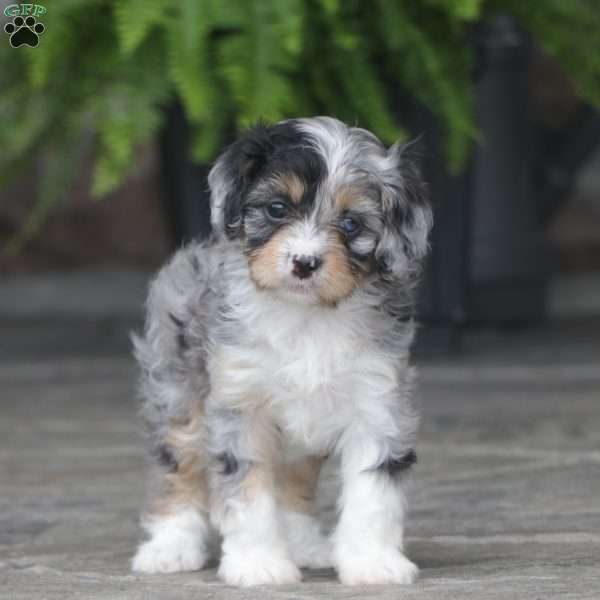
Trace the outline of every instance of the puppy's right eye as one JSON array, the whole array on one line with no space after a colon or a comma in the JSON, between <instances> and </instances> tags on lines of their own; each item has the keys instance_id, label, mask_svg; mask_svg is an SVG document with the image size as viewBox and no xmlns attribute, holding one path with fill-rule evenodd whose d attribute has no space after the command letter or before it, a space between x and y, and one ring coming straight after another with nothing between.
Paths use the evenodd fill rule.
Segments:
<instances>
[{"instance_id":1,"label":"puppy's right eye","mask_svg":"<svg viewBox=\"0 0 600 600\"><path fill-rule=\"evenodd\" d=\"M286 217L288 213L288 209L285 203L279 201L275 201L268 205L266 209L269 216L274 220L281 220Z\"/></svg>"}]
</instances>

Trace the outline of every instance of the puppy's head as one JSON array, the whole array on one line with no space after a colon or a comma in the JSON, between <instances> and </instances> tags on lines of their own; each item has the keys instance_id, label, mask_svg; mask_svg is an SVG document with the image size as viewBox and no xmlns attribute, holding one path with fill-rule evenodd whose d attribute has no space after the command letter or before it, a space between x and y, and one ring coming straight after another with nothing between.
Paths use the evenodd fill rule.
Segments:
<instances>
[{"instance_id":1,"label":"puppy's head","mask_svg":"<svg viewBox=\"0 0 600 600\"><path fill-rule=\"evenodd\" d=\"M364 129L349 127L332 118L321 117L285 121L272 126L258 125L227 149L217 161L209 175L213 229L221 235L241 240L248 260L251 277L257 286L297 302L335 304L369 280L400 281L417 271L427 251L427 237L431 224L431 212L425 196L425 187L414 165L397 144L387 150L374 135Z\"/></svg>"}]
</instances>

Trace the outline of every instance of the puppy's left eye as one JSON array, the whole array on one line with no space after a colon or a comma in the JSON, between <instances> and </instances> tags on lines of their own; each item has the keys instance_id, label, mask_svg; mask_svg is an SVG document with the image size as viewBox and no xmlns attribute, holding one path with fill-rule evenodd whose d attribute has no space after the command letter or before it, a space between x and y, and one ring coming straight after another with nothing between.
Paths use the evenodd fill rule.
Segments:
<instances>
[{"instance_id":1,"label":"puppy's left eye","mask_svg":"<svg viewBox=\"0 0 600 600\"><path fill-rule=\"evenodd\" d=\"M287 207L284 202L279 201L275 201L267 206L266 210L269 216L274 220L281 220L287 216L288 211Z\"/></svg>"},{"instance_id":2,"label":"puppy's left eye","mask_svg":"<svg viewBox=\"0 0 600 600\"><path fill-rule=\"evenodd\" d=\"M340 227L344 233L348 236L352 236L357 234L360 229L360 224L356 220L351 217L344 217L340 222Z\"/></svg>"}]
</instances>

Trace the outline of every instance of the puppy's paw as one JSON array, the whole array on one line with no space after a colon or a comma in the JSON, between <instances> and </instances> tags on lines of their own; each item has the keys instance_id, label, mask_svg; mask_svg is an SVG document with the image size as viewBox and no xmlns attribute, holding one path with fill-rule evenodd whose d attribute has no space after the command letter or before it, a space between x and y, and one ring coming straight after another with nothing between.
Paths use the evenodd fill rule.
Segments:
<instances>
[{"instance_id":1,"label":"puppy's paw","mask_svg":"<svg viewBox=\"0 0 600 600\"><path fill-rule=\"evenodd\" d=\"M285 556L272 555L266 554L254 554L246 556L226 554L222 557L218 573L219 577L227 584L242 587L261 585L276 585L298 583L301 579L301 573L294 563Z\"/></svg>"},{"instance_id":2,"label":"puppy's paw","mask_svg":"<svg viewBox=\"0 0 600 600\"><path fill-rule=\"evenodd\" d=\"M149 516L143 521L143 525L150 537L148 541L140 545L136 554L132 560L132 571L140 573L171 573L181 571L191 571L201 569L206 563L209 557L206 545L209 536L205 518L197 511L191 508L185 508L175 514L167 516Z\"/></svg>"},{"instance_id":3,"label":"puppy's paw","mask_svg":"<svg viewBox=\"0 0 600 600\"><path fill-rule=\"evenodd\" d=\"M156 537L140 545L136 554L132 560L132 568L133 572L150 574L155 573L171 573L183 571L193 571L201 569L207 561L207 555L199 542L191 536L180 535L168 538L164 537Z\"/></svg>"},{"instance_id":4,"label":"puppy's paw","mask_svg":"<svg viewBox=\"0 0 600 600\"><path fill-rule=\"evenodd\" d=\"M344 584L349 585L372 584L412 584L418 576L418 567L395 548L389 548L384 551L376 552L369 554L340 556L336 566L340 581Z\"/></svg>"}]
</instances>

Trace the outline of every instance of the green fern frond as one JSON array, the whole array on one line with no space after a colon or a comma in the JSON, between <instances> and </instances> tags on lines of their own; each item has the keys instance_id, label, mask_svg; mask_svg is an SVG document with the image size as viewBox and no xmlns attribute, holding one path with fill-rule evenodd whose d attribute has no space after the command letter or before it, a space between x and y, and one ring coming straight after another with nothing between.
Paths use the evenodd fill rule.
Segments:
<instances>
[{"instance_id":1,"label":"green fern frond","mask_svg":"<svg viewBox=\"0 0 600 600\"><path fill-rule=\"evenodd\" d=\"M209 3L190 0L180 2L179 11L172 15L167 27L167 42L169 74L177 92L181 98L189 118L194 123L206 123L210 121L217 103L216 87L210 59L209 33L211 24L210 19L211 13Z\"/></svg>"},{"instance_id":2,"label":"green fern frond","mask_svg":"<svg viewBox=\"0 0 600 600\"><path fill-rule=\"evenodd\" d=\"M390 93L401 89L432 111L444 128L447 160L454 171L463 166L478 135L474 120L472 57L469 30L474 22L508 11L568 70L583 98L600 108L600 13L597 0L526 2L522 0L422 0L416 3L393 0L204 0L63 0L50 4L42 20L47 27L38 47L14 49L0 44L0 177L26 158L52 146L57 156L70 157L77 140L93 133L97 143L93 190L102 195L121 183L135 163L136 147L151 140L160 129L164 107L175 100L181 101L193 130L190 150L195 160L211 160L234 125L248 126L260 118L273 122L285 117L324 113L371 128L387 143L402 135L403 112L390 104ZM28 230L40 222L48 207L59 198L66 184L49 184L70 179L68 168L61 175L49 175Z\"/></svg>"},{"instance_id":3,"label":"green fern frond","mask_svg":"<svg viewBox=\"0 0 600 600\"><path fill-rule=\"evenodd\" d=\"M484 0L424 0L423 3L446 13L447 17L451 20L470 22L477 20L481 15Z\"/></svg>"},{"instance_id":4,"label":"green fern frond","mask_svg":"<svg viewBox=\"0 0 600 600\"><path fill-rule=\"evenodd\" d=\"M387 93L376 74L373 66L362 49L357 49L340 56L340 67L339 72L344 85L344 95L355 108L361 124L365 127L372 130L385 142L390 144L406 136L405 132L401 129L393 118L390 111Z\"/></svg>"},{"instance_id":5,"label":"green fern frond","mask_svg":"<svg viewBox=\"0 0 600 600\"><path fill-rule=\"evenodd\" d=\"M438 19L436 28L430 25L433 31L440 30L432 37L402 3L393 5L385 0L379 0L378 27L392 51L389 56L390 72L394 73L405 89L411 90L415 97L439 117L446 131L446 155L451 170L456 172L464 165L472 144L477 137L478 131L473 119L473 86L470 50L464 37L461 47L454 47L455 40L442 34L451 26L446 21Z\"/></svg>"},{"instance_id":6,"label":"green fern frond","mask_svg":"<svg viewBox=\"0 0 600 600\"><path fill-rule=\"evenodd\" d=\"M93 193L98 196L102 196L116 188L133 165L133 153L136 146L148 141L156 132L161 122L161 115L158 108L147 102L147 98L137 97L135 88L119 87L113 89L110 95L97 112L98 151L92 186Z\"/></svg>"},{"instance_id":7,"label":"green fern frond","mask_svg":"<svg viewBox=\"0 0 600 600\"><path fill-rule=\"evenodd\" d=\"M172 3L161 0L115 0L113 8L115 22L121 51L125 54L130 54L138 48L153 27L162 24L164 13L172 8Z\"/></svg>"},{"instance_id":8,"label":"green fern frond","mask_svg":"<svg viewBox=\"0 0 600 600\"><path fill-rule=\"evenodd\" d=\"M244 128L260 119L275 121L289 114L293 108L293 82L289 75L294 65L293 57L299 53L300 47L298 43L289 39L300 40L302 28L302 8L299 0L285 0L286 11L273 9L273 3L267 0L259 0L255 2L245 4L247 19L245 28L224 38L218 45L218 56L220 69L238 108L237 113L237 123Z\"/></svg>"}]
</instances>

